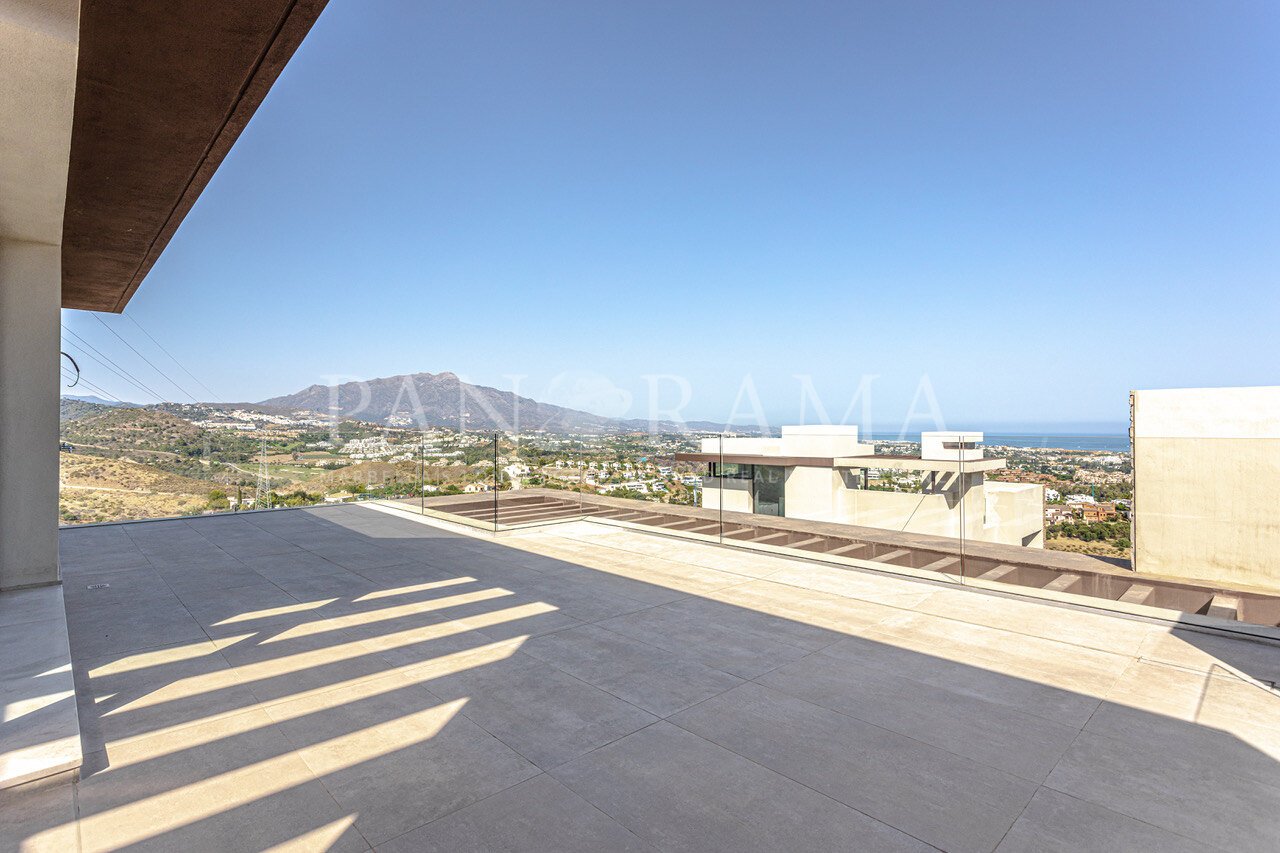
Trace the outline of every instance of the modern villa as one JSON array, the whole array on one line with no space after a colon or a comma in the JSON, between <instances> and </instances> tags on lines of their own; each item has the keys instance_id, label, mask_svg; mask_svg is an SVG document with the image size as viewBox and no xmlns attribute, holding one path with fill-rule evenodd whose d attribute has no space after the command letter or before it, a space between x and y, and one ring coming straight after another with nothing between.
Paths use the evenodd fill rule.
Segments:
<instances>
[{"instance_id":1,"label":"modern villa","mask_svg":"<svg viewBox=\"0 0 1280 853\"><path fill-rule=\"evenodd\" d=\"M708 475L703 479L702 506L707 508L854 525L1038 548L1044 548L1043 489L1042 485L988 481L985 473L1006 467L1005 459L986 458L980 446L982 432L922 432L920 455L876 454L874 444L860 442L858 426L821 426L783 426L780 438L715 437L702 439L701 452L677 454L677 460L708 464Z\"/></svg>"}]
</instances>

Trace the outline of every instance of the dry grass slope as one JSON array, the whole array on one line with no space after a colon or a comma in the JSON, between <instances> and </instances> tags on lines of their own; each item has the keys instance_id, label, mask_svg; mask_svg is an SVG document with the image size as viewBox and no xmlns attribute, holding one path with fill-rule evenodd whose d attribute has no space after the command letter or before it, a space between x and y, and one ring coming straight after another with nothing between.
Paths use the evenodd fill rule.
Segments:
<instances>
[{"instance_id":1,"label":"dry grass slope","mask_svg":"<svg viewBox=\"0 0 1280 853\"><path fill-rule=\"evenodd\" d=\"M217 487L215 483L178 476L149 465L118 459L110 459L70 453L60 453L60 515L64 523L86 523L181 515L202 509L206 504L210 490Z\"/></svg>"}]
</instances>

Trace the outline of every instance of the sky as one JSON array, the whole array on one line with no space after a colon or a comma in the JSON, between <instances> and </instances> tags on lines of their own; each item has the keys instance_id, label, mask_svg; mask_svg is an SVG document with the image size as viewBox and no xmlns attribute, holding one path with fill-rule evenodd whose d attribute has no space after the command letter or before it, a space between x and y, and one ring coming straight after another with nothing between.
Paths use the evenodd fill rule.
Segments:
<instances>
[{"instance_id":1,"label":"sky","mask_svg":"<svg viewBox=\"0 0 1280 853\"><path fill-rule=\"evenodd\" d=\"M258 400L337 380L450 370L467 380L602 414L645 417L654 404L687 418L741 423L861 420L868 426L1114 431L1127 425L1130 389L1276 384L1280 350L1280 4L1269 2L914 3L910 2L409 2L332 0L122 316L65 311L63 324L162 397L232 400ZM150 396L90 361L84 377L116 397L147 403ZM176 388L103 326L113 329L180 387Z\"/></svg>"}]
</instances>

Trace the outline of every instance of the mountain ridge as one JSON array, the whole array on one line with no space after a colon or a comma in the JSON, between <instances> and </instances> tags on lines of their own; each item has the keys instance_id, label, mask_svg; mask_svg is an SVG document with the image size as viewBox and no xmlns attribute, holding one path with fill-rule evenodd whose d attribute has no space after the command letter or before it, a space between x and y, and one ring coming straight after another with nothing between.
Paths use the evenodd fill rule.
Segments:
<instances>
[{"instance_id":1,"label":"mountain ridge","mask_svg":"<svg viewBox=\"0 0 1280 853\"><path fill-rule=\"evenodd\" d=\"M404 419L415 425L448 427L472 430L490 429L605 434L646 431L652 427L648 420L613 418L542 402L507 391L462 381L456 374L447 371L434 374L425 372L397 375L331 386L313 384L295 393L266 399L254 405L282 411L302 410L329 413L332 409L340 417L388 424L393 419ZM656 425L659 432L719 430L721 426L703 421L684 423L661 421Z\"/></svg>"}]
</instances>

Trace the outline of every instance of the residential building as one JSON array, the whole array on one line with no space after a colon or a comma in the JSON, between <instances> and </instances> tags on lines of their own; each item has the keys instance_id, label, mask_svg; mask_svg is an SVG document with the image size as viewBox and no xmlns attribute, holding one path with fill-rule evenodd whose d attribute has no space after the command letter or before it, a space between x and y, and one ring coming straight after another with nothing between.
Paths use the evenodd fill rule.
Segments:
<instances>
[{"instance_id":1,"label":"residential building","mask_svg":"<svg viewBox=\"0 0 1280 853\"><path fill-rule=\"evenodd\" d=\"M985 458L979 432L923 432L919 455L876 454L874 444L860 442L857 426L784 426L779 438L716 437L702 439L700 452L676 454L678 460L708 464L701 494L702 507L848 524L1033 547L1044 546L1044 499L1041 485L988 481L984 474L1006 467L1003 459ZM903 491L884 485L901 481Z\"/></svg>"},{"instance_id":2,"label":"residential building","mask_svg":"<svg viewBox=\"0 0 1280 853\"><path fill-rule=\"evenodd\" d=\"M1145 390L1131 392L1131 435L1134 468L1133 539L1137 571L1280 589L1280 518L1276 506L1276 485L1280 480L1280 386L1254 387Z\"/></svg>"},{"instance_id":3,"label":"residential building","mask_svg":"<svg viewBox=\"0 0 1280 853\"><path fill-rule=\"evenodd\" d=\"M1081 504L1077 507L1081 520L1091 523L1115 520L1119 516L1115 504L1111 502L1092 502Z\"/></svg>"},{"instance_id":4,"label":"residential building","mask_svg":"<svg viewBox=\"0 0 1280 853\"><path fill-rule=\"evenodd\" d=\"M1045 509L1045 524L1049 525L1076 521L1076 513L1071 507L1063 505L1047 505Z\"/></svg>"}]
</instances>

